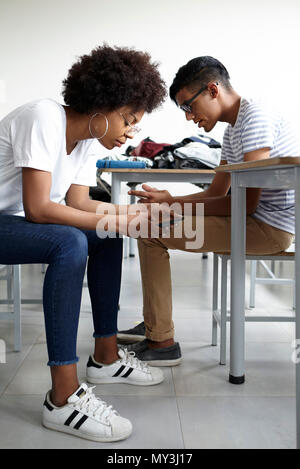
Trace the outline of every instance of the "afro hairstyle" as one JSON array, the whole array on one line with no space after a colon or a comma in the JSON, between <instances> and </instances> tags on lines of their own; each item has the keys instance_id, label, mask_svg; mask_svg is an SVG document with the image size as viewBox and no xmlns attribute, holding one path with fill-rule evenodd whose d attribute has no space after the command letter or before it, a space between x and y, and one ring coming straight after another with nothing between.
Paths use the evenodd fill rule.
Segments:
<instances>
[{"instance_id":1,"label":"afro hairstyle","mask_svg":"<svg viewBox=\"0 0 300 469\"><path fill-rule=\"evenodd\" d=\"M78 113L87 114L96 111L104 110L110 112L124 106L130 106L134 112L143 110L149 113L161 105L167 95L166 84L162 79L158 70L158 63L151 62L151 56L147 53L124 47L110 47L106 43L93 49L89 55L83 55L70 69L67 77L63 82L63 89L62 93L66 105Z\"/></svg>"}]
</instances>

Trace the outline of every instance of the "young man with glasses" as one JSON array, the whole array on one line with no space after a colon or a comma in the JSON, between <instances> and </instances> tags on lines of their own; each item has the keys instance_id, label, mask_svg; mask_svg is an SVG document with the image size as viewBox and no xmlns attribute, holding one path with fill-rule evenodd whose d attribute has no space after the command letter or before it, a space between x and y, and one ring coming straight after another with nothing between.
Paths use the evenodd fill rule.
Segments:
<instances>
[{"instance_id":1,"label":"young man with glasses","mask_svg":"<svg viewBox=\"0 0 300 469\"><path fill-rule=\"evenodd\" d=\"M200 193L174 198L167 190L159 190L143 184L144 191L129 191L145 203L178 203L182 206L189 202L192 209L190 214L184 213L184 225L191 216L193 225L197 224L196 209L198 203L204 204L204 241L201 248L189 249L186 246L187 239L183 236L177 239L174 235L175 230L171 228L169 238L149 239L139 239L139 248L144 304L144 321L133 329L119 332L119 338L139 342L127 347L135 352L137 357L155 366L178 365L181 361L181 353L179 344L174 342L174 327L172 319L172 290L168 248L193 252L230 252L230 244L231 215L230 177L229 173L217 173L208 189ZM199 127L210 133L218 121L228 123L224 136L222 148L221 164L234 163L256 160L279 156L300 156L300 145L288 122L277 112L272 110L260 100L247 99L241 96L232 88L226 68L216 59L206 56L193 59L179 69L170 88L170 97L185 114L186 119L195 123ZM246 251L250 254L271 254L287 249L293 240L294 230L294 191L251 188L247 190Z\"/></svg>"}]
</instances>

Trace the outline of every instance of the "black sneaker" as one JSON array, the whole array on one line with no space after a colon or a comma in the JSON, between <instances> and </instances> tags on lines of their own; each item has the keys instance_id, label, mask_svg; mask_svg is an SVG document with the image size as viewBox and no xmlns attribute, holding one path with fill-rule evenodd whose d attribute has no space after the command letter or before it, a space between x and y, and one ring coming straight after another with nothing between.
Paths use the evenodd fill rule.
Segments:
<instances>
[{"instance_id":1,"label":"black sneaker","mask_svg":"<svg viewBox=\"0 0 300 469\"><path fill-rule=\"evenodd\" d=\"M141 342L137 343L126 346L127 350L135 352L135 356L140 360L148 363L148 365L161 367L164 366L175 366L181 364L182 358L180 346L177 342L173 345L168 347L156 349L152 349L148 347L147 339Z\"/></svg>"},{"instance_id":2,"label":"black sneaker","mask_svg":"<svg viewBox=\"0 0 300 469\"><path fill-rule=\"evenodd\" d=\"M133 328L128 330L118 331L117 335L117 339L119 343L126 343L130 344L143 341L145 338L145 327L144 322L142 322Z\"/></svg>"}]
</instances>

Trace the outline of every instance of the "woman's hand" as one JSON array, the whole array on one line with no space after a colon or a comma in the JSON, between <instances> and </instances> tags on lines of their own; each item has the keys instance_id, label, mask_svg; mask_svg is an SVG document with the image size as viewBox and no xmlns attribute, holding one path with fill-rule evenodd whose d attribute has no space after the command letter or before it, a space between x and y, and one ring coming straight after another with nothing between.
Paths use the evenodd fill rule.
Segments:
<instances>
[{"instance_id":1,"label":"woman's hand","mask_svg":"<svg viewBox=\"0 0 300 469\"><path fill-rule=\"evenodd\" d=\"M129 190L128 194L140 197L139 202L140 203L144 203L148 204L155 203L163 203L165 202L169 204L172 204L173 200L173 198L170 193L166 190L159 190L146 184L142 184L143 191Z\"/></svg>"},{"instance_id":2,"label":"woman's hand","mask_svg":"<svg viewBox=\"0 0 300 469\"><path fill-rule=\"evenodd\" d=\"M128 206L128 211L127 215L118 215L118 231L120 233L133 238L141 238L160 237L164 234L169 233L172 225L171 219L176 218L176 224L180 222L182 218L181 215L175 214L174 210L171 210L168 204L150 204L145 203L141 204L135 204Z\"/></svg>"}]
</instances>

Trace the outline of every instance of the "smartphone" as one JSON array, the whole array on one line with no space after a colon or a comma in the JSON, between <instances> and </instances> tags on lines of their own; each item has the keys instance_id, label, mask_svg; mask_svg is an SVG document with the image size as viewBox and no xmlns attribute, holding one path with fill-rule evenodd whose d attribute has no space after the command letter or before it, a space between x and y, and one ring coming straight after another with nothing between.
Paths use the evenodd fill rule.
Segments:
<instances>
[{"instance_id":1,"label":"smartphone","mask_svg":"<svg viewBox=\"0 0 300 469\"><path fill-rule=\"evenodd\" d=\"M173 225L178 222L178 223L183 221L184 217L175 219L174 218L169 220L168 222L159 223L159 225L158 226L163 228L164 227L171 225Z\"/></svg>"}]
</instances>

